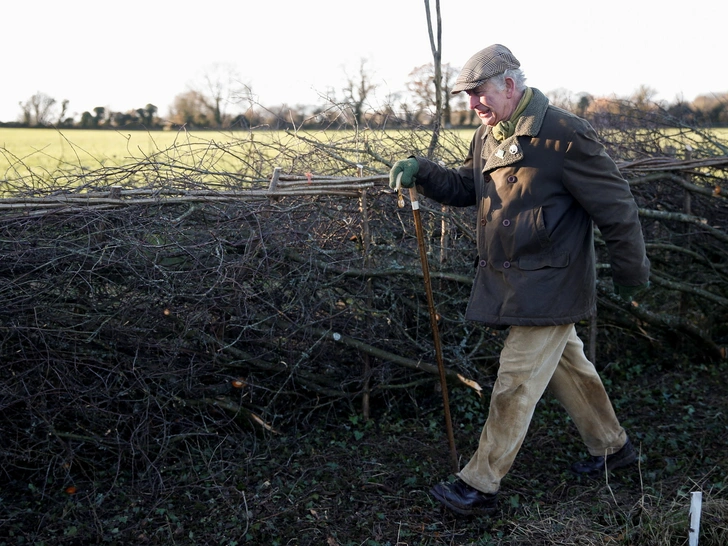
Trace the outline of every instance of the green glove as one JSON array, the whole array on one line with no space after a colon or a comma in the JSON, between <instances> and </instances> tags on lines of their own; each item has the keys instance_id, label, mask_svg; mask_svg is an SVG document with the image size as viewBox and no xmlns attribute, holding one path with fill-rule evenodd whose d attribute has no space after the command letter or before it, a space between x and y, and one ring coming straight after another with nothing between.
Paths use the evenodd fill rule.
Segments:
<instances>
[{"instance_id":1,"label":"green glove","mask_svg":"<svg viewBox=\"0 0 728 546\"><path fill-rule=\"evenodd\" d=\"M648 288L650 282L643 284L635 286L626 286L614 283L614 293L619 297L624 300L628 302L632 302L634 297L635 296L644 289Z\"/></svg>"},{"instance_id":2,"label":"green glove","mask_svg":"<svg viewBox=\"0 0 728 546\"><path fill-rule=\"evenodd\" d=\"M419 165L416 159L412 158L407 159L395 162L395 163L390 171L389 180L389 185L391 189L396 189L397 179L399 173L402 173L401 182L401 186L405 188L409 188L414 186L416 178L415 176L419 169Z\"/></svg>"}]
</instances>

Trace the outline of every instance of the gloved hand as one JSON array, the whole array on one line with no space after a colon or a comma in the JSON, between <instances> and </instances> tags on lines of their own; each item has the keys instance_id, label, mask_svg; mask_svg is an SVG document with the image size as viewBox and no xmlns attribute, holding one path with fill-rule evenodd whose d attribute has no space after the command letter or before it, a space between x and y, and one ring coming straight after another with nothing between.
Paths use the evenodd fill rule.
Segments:
<instances>
[{"instance_id":1,"label":"gloved hand","mask_svg":"<svg viewBox=\"0 0 728 546\"><path fill-rule=\"evenodd\" d=\"M647 283L635 286L624 286L614 282L614 293L619 297L624 300L628 302L632 302L634 297L640 292L645 289L649 287L649 281Z\"/></svg>"},{"instance_id":2,"label":"gloved hand","mask_svg":"<svg viewBox=\"0 0 728 546\"><path fill-rule=\"evenodd\" d=\"M401 186L405 188L409 188L414 186L416 178L415 176L419 169L419 165L416 159L412 158L404 160L400 160L395 163L390 171L389 180L389 185L391 189L396 189L397 178L400 172L402 173L401 182Z\"/></svg>"}]
</instances>

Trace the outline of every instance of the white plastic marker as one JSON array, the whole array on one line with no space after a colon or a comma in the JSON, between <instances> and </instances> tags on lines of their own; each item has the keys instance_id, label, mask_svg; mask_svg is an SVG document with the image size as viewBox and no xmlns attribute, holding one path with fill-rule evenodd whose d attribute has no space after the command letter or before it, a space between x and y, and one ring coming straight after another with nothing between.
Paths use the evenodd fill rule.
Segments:
<instances>
[{"instance_id":1,"label":"white plastic marker","mask_svg":"<svg viewBox=\"0 0 728 546\"><path fill-rule=\"evenodd\" d=\"M699 531L702 507L702 492L691 492L690 522L689 535L689 546L698 546L699 536Z\"/></svg>"}]
</instances>

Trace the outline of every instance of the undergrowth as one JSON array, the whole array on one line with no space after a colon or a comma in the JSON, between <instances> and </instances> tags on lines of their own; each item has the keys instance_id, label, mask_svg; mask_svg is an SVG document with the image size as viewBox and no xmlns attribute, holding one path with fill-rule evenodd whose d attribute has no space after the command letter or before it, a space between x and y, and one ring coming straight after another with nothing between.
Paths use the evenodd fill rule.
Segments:
<instances>
[{"instance_id":1,"label":"undergrowth","mask_svg":"<svg viewBox=\"0 0 728 546\"><path fill-rule=\"evenodd\" d=\"M689 372L658 363L638 372L612 363L603 372L619 414L640 452L639 465L599 479L578 478L568 471L569 463L585 455L578 435L558 403L548 395L539 403L527 440L502 487L499 512L491 518L461 518L441 509L428 494L429 487L448 477L449 457L439 394L428 384L406 394L389 394L372 399L372 417L366 421L351 404L333 404L275 433L241 426L207 436L185 438L177 459L156 471L174 475L174 486L150 492L143 477L136 484L122 473L97 474L88 482L82 468L70 467L64 480L16 482L3 485L0 522L0 545L23 544L216 544L233 546L243 544L360 546L532 544L536 545L682 545L688 542L690 491L703 491L701 546L725 545L728 540L728 462L726 458L726 403L720 369L703 366ZM475 447L488 402L469 390L454 389L451 400L460 459L465 462Z\"/></svg>"}]
</instances>

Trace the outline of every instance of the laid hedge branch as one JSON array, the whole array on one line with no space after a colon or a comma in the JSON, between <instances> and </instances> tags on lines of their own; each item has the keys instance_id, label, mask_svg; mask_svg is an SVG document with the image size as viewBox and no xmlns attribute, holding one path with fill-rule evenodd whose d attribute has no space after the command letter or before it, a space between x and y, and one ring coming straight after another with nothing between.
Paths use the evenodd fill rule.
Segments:
<instances>
[{"instance_id":1,"label":"laid hedge branch","mask_svg":"<svg viewBox=\"0 0 728 546\"><path fill-rule=\"evenodd\" d=\"M728 298L725 298L708 291L688 285L687 283L668 280L657 273L653 272L650 277L650 281L658 286L685 293L694 295L728 309Z\"/></svg>"},{"instance_id":2,"label":"laid hedge branch","mask_svg":"<svg viewBox=\"0 0 728 546\"><path fill-rule=\"evenodd\" d=\"M306 389L328 397L339 398L348 398L357 394L334 388L334 384L326 378L303 369L292 370L285 365L268 361L255 356L248 352L232 345L228 345L220 349L222 353L230 353L236 360L219 359L219 365L224 369L240 370L244 368L261 370L266 372L287 373L295 373L296 381Z\"/></svg>"},{"instance_id":3,"label":"laid hedge branch","mask_svg":"<svg viewBox=\"0 0 728 546\"><path fill-rule=\"evenodd\" d=\"M688 224L692 224L699 227L702 231L723 242L728 242L728 234L721 228L709 225L707 219L698 217L683 213L654 210L639 208L639 215L646 218L674 221Z\"/></svg>"},{"instance_id":4,"label":"laid hedge branch","mask_svg":"<svg viewBox=\"0 0 728 546\"><path fill-rule=\"evenodd\" d=\"M279 432L275 428L265 421L259 416L242 405L234 401L227 397L222 396L214 398L204 398L200 400L186 400L185 402L193 406L198 406L203 404L218 408L224 409L236 416L241 416L248 420L252 425L261 427L271 432L278 434Z\"/></svg>"},{"instance_id":5,"label":"laid hedge branch","mask_svg":"<svg viewBox=\"0 0 728 546\"><path fill-rule=\"evenodd\" d=\"M385 361L392 362L416 370L424 371L433 375L438 375L439 371L437 365L419 360L415 360L403 357L397 354L373 346L362 341L340 333L318 328L311 327L310 330L317 335L325 336L332 341L346 345ZM447 379L453 382L472 388L478 392L482 392L482 388L474 381L466 378L462 375L452 370L445 368L445 374Z\"/></svg>"},{"instance_id":6,"label":"laid hedge branch","mask_svg":"<svg viewBox=\"0 0 728 546\"><path fill-rule=\"evenodd\" d=\"M637 300L629 304L614 294L611 284L599 280L598 285L600 296L611 303L612 308L626 310L643 324L655 327L670 332L675 332L686 335L705 351L711 358L719 360L726 358L726 350L715 342L708 332L698 327L690 321L677 316L651 311Z\"/></svg>"},{"instance_id":7,"label":"laid hedge branch","mask_svg":"<svg viewBox=\"0 0 728 546\"><path fill-rule=\"evenodd\" d=\"M720 185L711 187L692 183L683 176L670 173L666 173L661 171L656 173L629 179L630 186L636 186L653 182L669 181L674 182L680 187L693 193L699 194L703 196L726 200L728 196L722 189Z\"/></svg>"},{"instance_id":8,"label":"laid hedge branch","mask_svg":"<svg viewBox=\"0 0 728 546\"><path fill-rule=\"evenodd\" d=\"M98 192L84 195L74 194L65 194L45 197L5 198L0 199L0 210L29 210L55 208L69 208L76 211L80 206L98 206L113 207L159 205L176 205L186 203L232 203L245 199L260 199L279 198L287 196L302 196L331 195L358 197L362 189L374 187L374 181L360 181L360 179L343 179L341 181L328 179L326 184L319 183L301 186L300 182L289 186L281 185L275 191L263 190L248 190L215 192L207 191L174 191L156 192L149 190L120 191L118 197L104 196L99 196ZM145 198L140 196L146 194L154 194L154 197Z\"/></svg>"},{"instance_id":9,"label":"laid hedge branch","mask_svg":"<svg viewBox=\"0 0 728 546\"><path fill-rule=\"evenodd\" d=\"M343 267L306 256L294 249L289 248L284 251L286 256L299 263L310 263L320 268L325 268L336 272L341 275L359 277L371 278L375 277L388 278L394 275L404 275L419 278L423 277L422 269L401 266L395 267L372 269L368 269L349 267ZM474 283L472 275L469 276L445 271L430 271L430 277L434 279L439 279L452 281L470 286Z\"/></svg>"},{"instance_id":10,"label":"laid hedge branch","mask_svg":"<svg viewBox=\"0 0 728 546\"><path fill-rule=\"evenodd\" d=\"M724 169L728 170L728 156L713 157L694 159L679 159L668 157L652 157L631 161L617 161L618 168L623 172L653 172L657 171L662 172L678 171L685 172L697 172L701 169Z\"/></svg>"}]
</instances>

